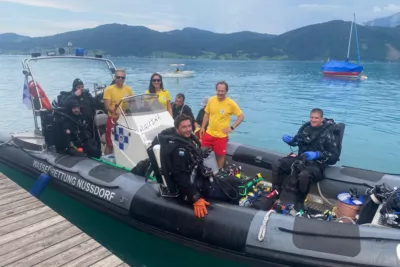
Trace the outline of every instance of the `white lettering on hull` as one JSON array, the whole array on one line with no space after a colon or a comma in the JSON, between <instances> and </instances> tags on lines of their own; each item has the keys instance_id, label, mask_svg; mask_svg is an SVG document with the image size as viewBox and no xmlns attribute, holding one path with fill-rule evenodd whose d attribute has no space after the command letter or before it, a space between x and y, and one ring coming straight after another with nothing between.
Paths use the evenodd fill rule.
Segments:
<instances>
[{"instance_id":1,"label":"white lettering on hull","mask_svg":"<svg viewBox=\"0 0 400 267\"><path fill-rule=\"evenodd\" d=\"M73 186L83 191L85 191L91 194L106 200L111 201L115 196L115 192L103 188L86 181L80 178L66 173L60 170L51 167L51 165L40 162L41 161L33 160L33 167L38 170L44 172L49 173L53 177L65 183Z\"/></svg>"}]
</instances>

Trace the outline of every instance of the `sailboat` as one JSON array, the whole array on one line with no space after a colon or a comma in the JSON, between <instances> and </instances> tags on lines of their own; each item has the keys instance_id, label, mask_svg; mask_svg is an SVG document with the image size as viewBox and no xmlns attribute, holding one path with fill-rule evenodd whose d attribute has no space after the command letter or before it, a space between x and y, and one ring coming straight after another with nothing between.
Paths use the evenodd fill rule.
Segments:
<instances>
[{"instance_id":1,"label":"sailboat","mask_svg":"<svg viewBox=\"0 0 400 267\"><path fill-rule=\"evenodd\" d=\"M349 41L348 46L347 57L345 61L333 60L329 58L327 62L321 67L322 74L325 76L355 79L361 78L360 77L364 67L360 64L360 54L358 41L357 28L355 21L355 13L354 18L351 25ZM350 51L353 28L353 24L355 31L356 37L356 41L358 57L358 64L352 63L349 60Z\"/></svg>"}]
</instances>

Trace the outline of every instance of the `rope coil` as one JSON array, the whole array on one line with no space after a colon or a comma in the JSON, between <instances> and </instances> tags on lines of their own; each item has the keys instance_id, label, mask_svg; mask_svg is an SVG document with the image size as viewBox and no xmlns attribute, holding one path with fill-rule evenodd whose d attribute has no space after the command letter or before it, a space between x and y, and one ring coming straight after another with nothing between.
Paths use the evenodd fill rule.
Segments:
<instances>
[{"instance_id":1,"label":"rope coil","mask_svg":"<svg viewBox=\"0 0 400 267\"><path fill-rule=\"evenodd\" d=\"M270 216L272 213L276 213L276 211L274 210L269 210L265 215L262 222L258 235L258 239L261 243L264 240L266 231L266 226Z\"/></svg>"}]
</instances>

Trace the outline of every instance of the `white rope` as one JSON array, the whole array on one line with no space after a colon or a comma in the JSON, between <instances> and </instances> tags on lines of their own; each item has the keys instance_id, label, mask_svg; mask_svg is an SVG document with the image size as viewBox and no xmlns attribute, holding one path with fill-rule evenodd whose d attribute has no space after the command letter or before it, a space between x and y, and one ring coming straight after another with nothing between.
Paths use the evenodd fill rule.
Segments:
<instances>
[{"instance_id":1,"label":"white rope","mask_svg":"<svg viewBox=\"0 0 400 267\"><path fill-rule=\"evenodd\" d=\"M266 226L270 216L272 213L276 213L276 211L274 210L269 210L265 215L262 222L258 235L258 239L261 243L263 241L265 236L266 230Z\"/></svg>"}]
</instances>

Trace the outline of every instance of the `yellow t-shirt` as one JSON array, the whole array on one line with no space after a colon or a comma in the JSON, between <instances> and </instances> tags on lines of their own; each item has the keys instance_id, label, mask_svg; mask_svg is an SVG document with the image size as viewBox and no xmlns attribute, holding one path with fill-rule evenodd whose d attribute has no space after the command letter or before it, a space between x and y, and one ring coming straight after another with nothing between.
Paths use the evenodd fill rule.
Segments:
<instances>
[{"instance_id":1,"label":"yellow t-shirt","mask_svg":"<svg viewBox=\"0 0 400 267\"><path fill-rule=\"evenodd\" d=\"M107 87L104 92L103 99L111 100L110 106L113 107L121 101L124 97L129 96L133 96L133 94L132 90L129 86L125 85L121 88L116 87L116 85L115 84ZM109 111L108 110L108 114L110 117L114 115Z\"/></svg>"},{"instance_id":2,"label":"yellow t-shirt","mask_svg":"<svg viewBox=\"0 0 400 267\"><path fill-rule=\"evenodd\" d=\"M165 89L163 90L161 90L157 93L156 93L158 96L158 100L164 109L167 110L167 102L168 100L171 101L171 97L169 91ZM145 94L149 94L149 90L146 90Z\"/></svg>"},{"instance_id":3,"label":"yellow t-shirt","mask_svg":"<svg viewBox=\"0 0 400 267\"><path fill-rule=\"evenodd\" d=\"M242 111L236 103L235 101L228 97L221 101L218 100L217 96L212 96L214 97L209 98L208 103L204 111L209 114L209 124L206 132L210 135L214 137L221 138L228 136L221 131L224 129L230 127L230 120L232 114L238 116L242 114Z\"/></svg>"}]
</instances>

